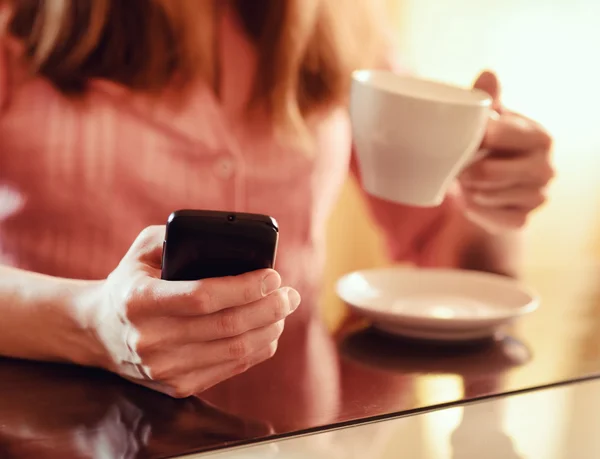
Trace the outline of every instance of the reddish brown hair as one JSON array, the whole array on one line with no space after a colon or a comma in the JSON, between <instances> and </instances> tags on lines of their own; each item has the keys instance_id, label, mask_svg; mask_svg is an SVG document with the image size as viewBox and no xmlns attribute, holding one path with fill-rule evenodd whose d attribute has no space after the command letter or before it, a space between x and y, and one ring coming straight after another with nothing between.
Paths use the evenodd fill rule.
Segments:
<instances>
[{"instance_id":1,"label":"reddish brown hair","mask_svg":"<svg viewBox=\"0 0 600 459\"><path fill-rule=\"evenodd\" d=\"M84 93L88 80L96 78L109 79L137 91L159 92L176 81L181 88L198 79L206 80L218 93L218 80L214 41L215 10L218 0L6 0L12 4L13 13L8 32L23 42L31 71L48 79L65 94L75 95ZM258 49L260 65L252 102L264 104L277 124L298 127L314 111L344 100L348 92L351 70L372 65L383 48L381 14L385 0L232 0L251 39Z\"/></svg>"}]
</instances>

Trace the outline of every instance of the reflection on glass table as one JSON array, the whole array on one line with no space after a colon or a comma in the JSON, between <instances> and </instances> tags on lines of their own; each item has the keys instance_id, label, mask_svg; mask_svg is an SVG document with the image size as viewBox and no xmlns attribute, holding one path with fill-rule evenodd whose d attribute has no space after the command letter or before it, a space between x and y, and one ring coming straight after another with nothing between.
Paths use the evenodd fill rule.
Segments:
<instances>
[{"instance_id":1,"label":"reflection on glass table","mask_svg":"<svg viewBox=\"0 0 600 459\"><path fill-rule=\"evenodd\" d=\"M290 459L294 458L335 459L395 459L400 457L415 459L468 459L475 458L498 459L594 459L600 457L600 440L596 427L600 422L600 381L594 380L544 390L497 398L431 412L300 437L210 454L187 456L187 459Z\"/></svg>"},{"instance_id":2,"label":"reflection on glass table","mask_svg":"<svg viewBox=\"0 0 600 459\"><path fill-rule=\"evenodd\" d=\"M305 296L305 307L295 321L287 324L277 354L269 361L202 394L202 399L176 400L129 383L113 375L85 368L0 359L0 458L20 457L36 459L108 457L159 459L231 447L388 418L444 407L457 403L589 378L600 374L600 296L598 289L599 268L583 270L571 269L545 270L527 280L541 293L542 305L537 312L515 324L502 339L463 347L436 346L390 338L365 327L364 321L350 316L329 330L313 312L319 309ZM393 429L389 441L387 428L373 427L372 440L390 449L389 442L405 449L446 444L418 438L438 438L441 430L449 437L459 424L455 415L447 415L451 421L428 422L407 436ZM538 420L525 428L532 432L546 432L551 436L564 436L565 404L543 403L530 409L540 412ZM416 451L405 456L411 458L444 456L436 450L427 457ZM370 442L357 451L376 448ZM594 406L585 399L580 406ZM462 424L470 426L468 414ZM522 455L519 441L515 450ZM369 452L362 457L378 457ZM455 435L460 443L461 429ZM322 442L333 442L328 435ZM580 435L581 429L568 434Z\"/></svg>"}]
</instances>

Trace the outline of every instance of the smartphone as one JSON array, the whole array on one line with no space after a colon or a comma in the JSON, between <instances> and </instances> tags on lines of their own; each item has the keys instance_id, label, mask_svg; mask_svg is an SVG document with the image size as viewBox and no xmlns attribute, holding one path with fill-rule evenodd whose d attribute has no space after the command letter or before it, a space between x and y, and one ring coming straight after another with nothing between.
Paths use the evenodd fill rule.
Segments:
<instances>
[{"instance_id":1,"label":"smartphone","mask_svg":"<svg viewBox=\"0 0 600 459\"><path fill-rule=\"evenodd\" d=\"M279 228L275 219L267 215L243 213L195 210L178 210L171 214L167 222L162 261L162 279L175 281L184 280L196 280L217 277L233 276L256 270L274 267L278 241Z\"/></svg>"}]
</instances>

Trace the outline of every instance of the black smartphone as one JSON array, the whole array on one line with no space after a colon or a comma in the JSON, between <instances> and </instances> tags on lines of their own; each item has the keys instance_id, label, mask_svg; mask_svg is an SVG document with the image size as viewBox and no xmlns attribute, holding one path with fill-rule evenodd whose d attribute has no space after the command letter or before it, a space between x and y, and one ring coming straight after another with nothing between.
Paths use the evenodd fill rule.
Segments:
<instances>
[{"instance_id":1,"label":"black smartphone","mask_svg":"<svg viewBox=\"0 0 600 459\"><path fill-rule=\"evenodd\" d=\"M274 267L278 241L278 226L275 219L267 215L244 213L194 210L178 210L171 214L167 222L162 261L162 279L175 281L184 280L196 280L215 277L233 276L256 270Z\"/></svg>"}]
</instances>

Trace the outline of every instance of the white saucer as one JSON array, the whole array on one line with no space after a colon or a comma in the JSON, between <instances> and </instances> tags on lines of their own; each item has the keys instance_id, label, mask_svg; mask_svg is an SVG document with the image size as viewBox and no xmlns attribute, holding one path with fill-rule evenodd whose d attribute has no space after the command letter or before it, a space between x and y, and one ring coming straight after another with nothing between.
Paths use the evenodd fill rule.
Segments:
<instances>
[{"instance_id":1,"label":"white saucer","mask_svg":"<svg viewBox=\"0 0 600 459\"><path fill-rule=\"evenodd\" d=\"M494 335L498 329L516 318L535 310L539 303L536 295L516 281L507 277L474 271L434 269L414 269L402 267L393 267L355 272L342 277L337 284L337 294L357 312L373 321L374 326L388 333L427 340L461 341L485 338Z\"/></svg>"}]
</instances>

